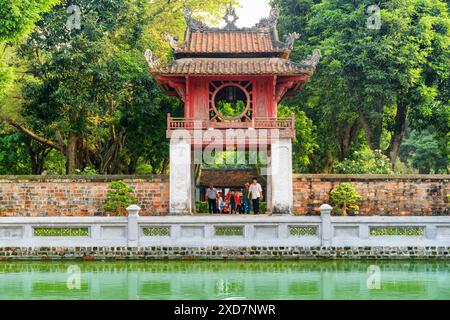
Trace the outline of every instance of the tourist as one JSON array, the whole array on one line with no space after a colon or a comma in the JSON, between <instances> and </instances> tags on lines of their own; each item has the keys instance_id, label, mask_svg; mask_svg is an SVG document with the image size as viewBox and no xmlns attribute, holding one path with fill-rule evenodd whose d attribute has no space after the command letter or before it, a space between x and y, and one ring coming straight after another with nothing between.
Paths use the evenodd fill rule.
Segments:
<instances>
[{"instance_id":1,"label":"tourist","mask_svg":"<svg viewBox=\"0 0 450 320\"><path fill-rule=\"evenodd\" d=\"M222 194L223 193L219 192L218 205L219 213L223 213L225 204L225 202L222 196Z\"/></svg>"},{"instance_id":2,"label":"tourist","mask_svg":"<svg viewBox=\"0 0 450 320\"><path fill-rule=\"evenodd\" d=\"M252 200L252 202L254 214L259 214L259 209L260 199L262 199L262 189L261 185L257 182L257 178L255 176L252 180L252 183L249 188L250 197Z\"/></svg>"},{"instance_id":3,"label":"tourist","mask_svg":"<svg viewBox=\"0 0 450 320\"><path fill-rule=\"evenodd\" d=\"M232 190L230 193L230 200L231 214L237 213L236 212L236 201L235 194Z\"/></svg>"},{"instance_id":4,"label":"tourist","mask_svg":"<svg viewBox=\"0 0 450 320\"><path fill-rule=\"evenodd\" d=\"M234 199L235 197L236 211L235 209L236 213L237 214L241 213L241 203L240 196L239 192L235 192Z\"/></svg>"},{"instance_id":5,"label":"tourist","mask_svg":"<svg viewBox=\"0 0 450 320\"><path fill-rule=\"evenodd\" d=\"M244 214L245 212L244 202L243 193L241 192L239 192L240 201L239 208L239 213Z\"/></svg>"},{"instance_id":6,"label":"tourist","mask_svg":"<svg viewBox=\"0 0 450 320\"><path fill-rule=\"evenodd\" d=\"M230 213L230 192L228 192L225 197L224 200L224 204L223 213L227 214Z\"/></svg>"},{"instance_id":7,"label":"tourist","mask_svg":"<svg viewBox=\"0 0 450 320\"><path fill-rule=\"evenodd\" d=\"M250 185L247 181L247 183L245 183L245 187L243 191L242 201L243 203L243 211L245 214L249 214L250 212L250 206L249 189Z\"/></svg>"},{"instance_id":8,"label":"tourist","mask_svg":"<svg viewBox=\"0 0 450 320\"><path fill-rule=\"evenodd\" d=\"M209 187L206 192L206 193L208 200L208 205L209 213L217 213L217 203L216 201L217 191L213 186L211 183Z\"/></svg>"}]
</instances>

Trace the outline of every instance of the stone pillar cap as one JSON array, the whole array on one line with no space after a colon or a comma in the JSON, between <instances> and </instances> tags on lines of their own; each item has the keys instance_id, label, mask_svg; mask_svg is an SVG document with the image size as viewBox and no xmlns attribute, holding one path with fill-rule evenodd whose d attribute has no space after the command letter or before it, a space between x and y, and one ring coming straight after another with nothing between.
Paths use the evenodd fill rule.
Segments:
<instances>
[{"instance_id":1,"label":"stone pillar cap","mask_svg":"<svg viewBox=\"0 0 450 320\"><path fill-rule=\"evenodd\" d=\"M128 211L138 211L142 209L137 205L134 204L129 206L125 209Z\"/></svg>"},{"instance_id":2,"label":"stone pillar cap","mask_svg":"<svg viewBox=\"0 0 450 320\"><path fill-rule=\"evenodd\" d=\"M319 209L321 211L331 211L333 209L332 206L331 206L328 204L322 204Z\"/></svg>"}]
</instances>

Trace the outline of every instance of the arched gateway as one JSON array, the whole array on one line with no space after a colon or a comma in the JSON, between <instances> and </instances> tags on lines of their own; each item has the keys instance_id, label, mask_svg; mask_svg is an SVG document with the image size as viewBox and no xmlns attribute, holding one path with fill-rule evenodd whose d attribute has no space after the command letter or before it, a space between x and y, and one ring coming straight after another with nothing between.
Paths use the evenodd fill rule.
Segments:
<instances>
[{"instance_id":1,"label":"arched gateway","mask_svg":"<svg viewBox=\"0 0 450 320\"><path fill-rule=\"evenodd\" d=\"M157 81L168 94L179 97L184 103L184 118L172 118L169 113L167 121L167 137L170 141L170 214L191 214L194 209L194 180L195 165L205 162L212 149L259 151L267 152L267 203L269 211L289 215L292 211L292 140L295 135L294 118L283 119L277 118L277 103L287 95L293 95L299 91L313 73L320 58L320 51L315 51L301 63L295 63L287 59L299 34L293 33L288 35L285 42L280 42L276 27L278 15L278 8L272 9L270 17L262 19L253 28L239 28L234 24L238 18L230 5L225 16L226 25L223 29L210 27L192 17L192 11L187 8L185 14L187 25L184 42L178 46L176 39L169 37L169 41L174 51L174 61L167 65L161 65L148 50L146 56L151 72Z\"/></svg>"}]
</instances>

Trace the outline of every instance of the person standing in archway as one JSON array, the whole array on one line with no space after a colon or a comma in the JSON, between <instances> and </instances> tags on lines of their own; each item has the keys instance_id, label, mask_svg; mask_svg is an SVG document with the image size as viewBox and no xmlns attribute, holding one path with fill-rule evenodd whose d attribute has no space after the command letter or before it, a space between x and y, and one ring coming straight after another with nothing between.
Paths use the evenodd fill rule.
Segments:
<instances>
[{"instance_id":1,"label":"person standing in archway","mask_svg":"<svg viewBox=\"0 0 450 320\"><path fill-rule=\"evenodd\" d=\"M252 202L254 214L259 214L259 211L260 199L262 199L262 189L261 185L257 182L257 178L255 176L252 180L252 184L251 184L249 189L250 197L252 200Z\"/></svg>"},{"instance_id":2,"label":"person standing in archway","mask_svg":"<svg viewBox=\"0 0 450 320\"><path fill-rule=\"evenodd\" d=\"M250 198L249 189L250 185L247 181L247 183L245 183L245 187L243 191L243 213L248 214L250 213Z\"/></svg>"},{"instance_id":3,"label":"person standing in archway","mask_svg":"<svg viewBox=\"0 0 450 320\"><path fill-rule=\"evenodd\" d=\"M207 189L206 193L208 200L208 205L209 213L217 213L217 191L213 186L211 183L208 189Z\"/></svg>"}]
</instances>

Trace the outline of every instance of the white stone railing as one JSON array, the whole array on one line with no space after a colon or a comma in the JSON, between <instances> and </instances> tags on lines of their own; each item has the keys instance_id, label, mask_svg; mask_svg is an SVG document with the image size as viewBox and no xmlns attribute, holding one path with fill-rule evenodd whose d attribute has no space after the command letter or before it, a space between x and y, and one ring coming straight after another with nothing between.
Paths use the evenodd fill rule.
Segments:
<instances>
[{"instance_id":1,"label":"white stone railing","mask_svg":"<svg viewBox=\"0 0 450 320\"><path fill-rule=\"evenodd\" d=\"M152 246L197 247L211 246L230 247L262 246L267 247L289 247L293 246L306 247L328 246L339 247L391 246L402 247L450 246L450 216L422 217L390 217L386 216L344 217L331 216L331 207L323 204L320 216L290 216L286 215L260 216L241 215L237 216L185 216L139 217L139 207L133 206L128 207L129 217L0 217L0 247L148 247Z\"/></svg>"}]
</instances>

